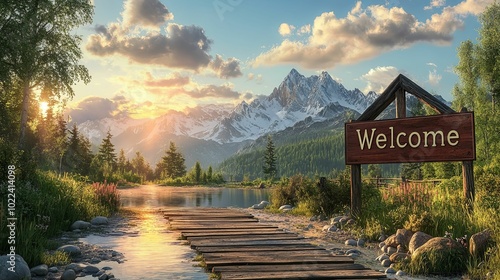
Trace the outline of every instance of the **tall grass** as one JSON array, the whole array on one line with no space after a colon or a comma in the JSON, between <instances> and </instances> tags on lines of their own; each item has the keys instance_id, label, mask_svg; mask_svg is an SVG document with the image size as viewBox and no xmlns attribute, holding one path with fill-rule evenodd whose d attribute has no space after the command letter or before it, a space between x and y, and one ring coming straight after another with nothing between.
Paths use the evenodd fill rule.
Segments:
<instances>
[{"instance_id":1,"label":"tall grass","mask_svg":"<svg viewBox=\"0 0 500 280\"><path fill-rule=\"evenodd\" d=\"M415 231L423 231L433 236L449 236L456 238L467 236L467 241L470 236L485 229L490 229L493 233L494 245L490 249L485 261L473 258L469 260L468 274L471 279L485 279L486 272L493 272L496 278L500 279L500 184L500 179L488 174L476 177L476 198L472 212L467 208L463 194L461 177L455 177L445 181L438 185L419 183L404 183L383 188L377 188L373 186L365 185L363 191L368 190L370 197L363 196L363 211L358 224L358 231L369 232L369 236L373 239L377 238L381 230L387 235L394 234L398 228L405 228Z\"/></svg>"},{"instance_id":2,"label":"tall grass","mask_svg":"<svg viewBox=\"0 0 500 280\"><path fill-rule=\"evenodd\" d=\"M118 206L111 198L117 190L109 187L102 189L106 192L96 193L94 188L86 183L75 180L70 176L61 177L54 173L38 171L33 174L28 182L16 182L16 205L15 214L17 218L16 237L16 253L20 254L30 265L36 265L40 263L49 238L69 229L70 225L77 220L88 220L97 215L108 216ZM2 199L0 203L0 228L6 228L5 222L7 213L6 200ZM8 253L7 233L3 230L0 234L0 254ZM6 197L7 186L0 186L0 197ZM103 194L107 195L106 199L100 198Z\"/></svg>"}]
</instances>

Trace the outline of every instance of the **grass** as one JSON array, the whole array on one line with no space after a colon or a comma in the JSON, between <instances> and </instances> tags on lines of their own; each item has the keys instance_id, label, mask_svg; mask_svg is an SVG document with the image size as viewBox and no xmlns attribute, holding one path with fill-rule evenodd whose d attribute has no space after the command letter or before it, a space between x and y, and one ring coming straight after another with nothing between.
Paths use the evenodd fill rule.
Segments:
<instances>
[{"instance_id":1,"label":"grass","mask_svg":"<svg viewBox=\"0 0 500 280\"><path fill-rule=\"evenodd\" d=\"M101 193L96 193L96 189L86 183L78 181L69 176L60 176L51 172L36 171L29 180L24 182L18 181L16 185L16 201L15 214L17 218L16 231L16 253L21 255L30 266L38 265L48 256L44 255L48 247L54 246L48 239L69 229L70 225L77 220L89 220L96 216L109 216L117 207L116 200L111 199L116 191L114 187L104 186ZM0 227L5 228L7 209L6 200L1 200L0 205ZM7 233L3 231L0 234L0 253L4 254L8 252ZM0 197L6 197L7 186L1 186Z\"/></svg>"}]
</instances>

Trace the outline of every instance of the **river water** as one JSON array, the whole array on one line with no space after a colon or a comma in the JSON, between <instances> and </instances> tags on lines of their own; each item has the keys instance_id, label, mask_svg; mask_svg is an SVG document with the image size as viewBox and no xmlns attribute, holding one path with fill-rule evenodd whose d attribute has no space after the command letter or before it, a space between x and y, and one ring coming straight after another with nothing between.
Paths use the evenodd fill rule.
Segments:
<instances>
[{"instance_id":1,"label":"river water","mask_svg":"<svg viewBox=\"0 0 500 280\"><path fill-rule=\"evenodd\" d=\"M151 279L184 279L188 280L203 279L208 279L208 274L201 268L196 266L197 262L192 261L196 254L189 246L182 245L182 241L178 239L180 233L170 231L165 219L158 210L163 208L180 207L235 207L242 208L249 207L264 200L268 200L269 194L268 190L254 189L214 188L192 187L166 187L154 185L144 185L136 188L119 190L123 209L130 210L133 214L129 219L130 226L114 235L102 235L92 234L80 239L80 241L120 252L125 256L125 261L121 263L104 261L96 265L101 268L107 266L112 268L111 272L118 278L122 280ZM90 276L78 279L96 279Z\"/></svg>"}]
</instances>

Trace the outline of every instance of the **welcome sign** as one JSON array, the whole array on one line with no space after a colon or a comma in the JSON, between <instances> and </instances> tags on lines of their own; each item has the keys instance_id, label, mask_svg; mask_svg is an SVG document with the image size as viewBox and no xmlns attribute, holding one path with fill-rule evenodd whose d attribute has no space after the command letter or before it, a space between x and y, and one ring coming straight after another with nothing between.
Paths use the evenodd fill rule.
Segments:
<instances>
[{"instance_id":1,"label":"welcome sign","mask_svg":"<svg viewBox=\"0 0 500 280\"><path fill-rule=\"evenodd\" d=\"M399 119L345 123L346 165L363 164L415 162L462 161L475 160L474 116L472 112Z\"/></svg>"}]
</instances>

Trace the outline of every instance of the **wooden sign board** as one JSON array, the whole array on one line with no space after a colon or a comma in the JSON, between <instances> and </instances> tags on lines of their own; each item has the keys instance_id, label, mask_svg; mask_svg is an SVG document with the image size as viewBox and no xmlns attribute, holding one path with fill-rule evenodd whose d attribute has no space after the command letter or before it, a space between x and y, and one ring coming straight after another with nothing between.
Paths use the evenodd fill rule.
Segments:
<instances>
[{"instance_id":1,"label":"wooden sign board","mask_svg":"<svg viewBox=\"0 0 500 280\"><path fill-rule=\"evenodd\" d=\"M454 161L466 161L475 160L474 116L472 112L419 117L386 120L345 123L345 129L346 165L365 164L392 163L427 162Z\"/></svg>"}]
</instances>

